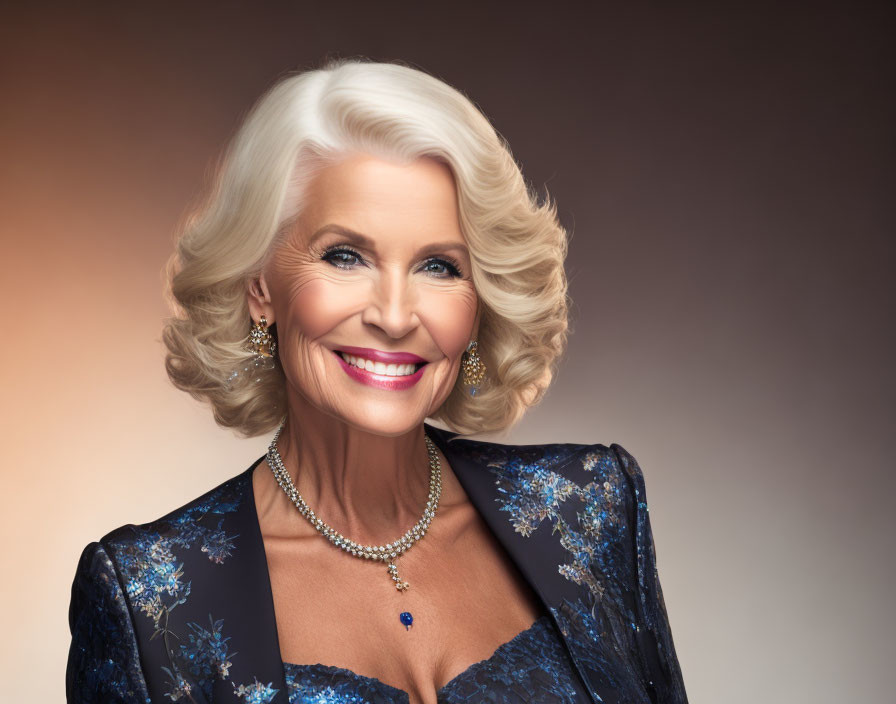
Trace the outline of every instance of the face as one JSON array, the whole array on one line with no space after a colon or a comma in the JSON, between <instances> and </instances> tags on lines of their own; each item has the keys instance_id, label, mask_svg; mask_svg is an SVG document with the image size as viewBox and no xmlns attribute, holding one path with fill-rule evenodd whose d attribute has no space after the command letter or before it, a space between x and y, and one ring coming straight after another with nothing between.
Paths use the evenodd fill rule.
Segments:
<instances>
[{"instance_id":1,"label":"face","mask_svg":"<svg viewBox=\"0 0 896 704\"><path fill-rule=\"evenodd\" d=\"M255 322L263 315L277 326L278 354L287 379L291 408L306 405L357 428L381 435L399 435L411 430L438 409L451 392L459 371L461 355L478 330L479 304L470 274L470 259L458 220L456 187L449 168L426 157L404 166L365 155L356 155L321 170L306 188L304 212L276 250L263 274L249 286L250 311Z\"/></svg>"}]
</instances>

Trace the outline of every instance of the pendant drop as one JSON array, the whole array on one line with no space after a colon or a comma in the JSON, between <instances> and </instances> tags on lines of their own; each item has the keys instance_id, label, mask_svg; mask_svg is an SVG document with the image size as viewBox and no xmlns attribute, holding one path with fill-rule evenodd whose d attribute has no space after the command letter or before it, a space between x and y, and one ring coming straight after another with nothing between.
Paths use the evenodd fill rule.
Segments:
<instances>
[{"instance_id":1,"label":"pendant drop","mask_svg":"<svg viewBox=\"0 0 896 704\"><path fill-rule=\"evenodd\" d=\"M402 581L398 575L397 567L391 559L388 564L388 569L390 576L396 585L396 589L400 591L406 591L410 586L408 582Z\"/></svg>"},{"instance_id":2,"label":"pendant drop","mask_svg":"<svg viewBox=\"0 0 896 704\"><path fill-rule=\"evenodd\" d=\"M406 626L406 630L409 630L413 622L413 618L410 612L402 612L399 617L402 624Z\"/></svg>"}]
</instances>

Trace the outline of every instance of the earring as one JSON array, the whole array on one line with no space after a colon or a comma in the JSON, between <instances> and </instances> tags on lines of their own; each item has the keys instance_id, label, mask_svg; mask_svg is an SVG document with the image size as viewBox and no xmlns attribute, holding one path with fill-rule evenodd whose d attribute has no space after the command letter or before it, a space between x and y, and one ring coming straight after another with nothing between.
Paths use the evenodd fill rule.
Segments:
<instances>
[{"instance_id":1,"label":"earring","mask_svg":"<svg viewBox=\"0 0 896 704\"><path fill-rule=\"evenodd\" d=\"M245 385L251 382L260 383L269 378L267 374L276 368L275 356L277 344L268 329L266 318L262 316L259 322L251 325L246 348L256 353L255 357L249 360L239 369L233 370L225 381L224 386L229 391L239 384Z\"/></svg>"},{"instance_id":2,"label":"earring","mask_svg":"<svg viewBox=\"0 0 896 704\"><path fill-rule=\"evenodd\" d=\"M462 360L461 364L462 368L464 385L471 386L470 394L475 395L486 374L486 367L478 353L478 342L473 339L469 344L462 356Z\"/></svg>"},{"instance_id":3,"label":"earring","mask_svg":"<svg viewBox=\"0 0 896 704\"><path fill-rule=\"evenodd\" d=\"M249 348L256 352L257 356L268 357L275 357L277 344L269 330L265 316L261 316L260 321L251 325L248 343Z\"/></svg>"}]
</instances>

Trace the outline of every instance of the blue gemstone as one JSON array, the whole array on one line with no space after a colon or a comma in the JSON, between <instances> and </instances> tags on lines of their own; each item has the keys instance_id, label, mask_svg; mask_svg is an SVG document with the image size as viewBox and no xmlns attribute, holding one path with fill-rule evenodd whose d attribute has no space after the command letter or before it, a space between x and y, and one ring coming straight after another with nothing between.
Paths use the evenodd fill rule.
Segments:
<instances>
[{"instance_id":1,"label":"blue gemstone","mask_svg":"<svg viewBox=\"0 0 896 704\"><path fill-rule=\"evenodd\" d=\"M408 631L413 622L413 616L408 612L402 612L399 617L402 624L405 625Z\"/></svg>"},{"instance_id":2,"label":"blue gemstone","mask_svg":"<svg viewBox=\"0 0 896 704\"><path fill-rule=\"evenodd\" d=\"M477 387L473 386L472 386L469 391L471 396L475 396L477 392Z\"/></svg>"}]
</instances>

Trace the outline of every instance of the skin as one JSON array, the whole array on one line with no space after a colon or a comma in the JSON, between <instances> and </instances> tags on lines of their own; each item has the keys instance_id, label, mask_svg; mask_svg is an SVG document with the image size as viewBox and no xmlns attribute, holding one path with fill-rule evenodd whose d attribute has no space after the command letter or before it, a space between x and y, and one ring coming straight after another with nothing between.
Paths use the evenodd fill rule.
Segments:
<instances>
[{"instance_id":1,"label":"skin","mask_svg":"<svg viewBox=\"0 0 896 704\"><path fill-rule=\"evenodd\" d=\"M287 381L288 414L277 448L299 491L318 516L341 533L360 543L381 544L393 541L419 520L428 493L429 469L422 424L449 396L459 372L462 353L478 332L480 307L470 274L470 259L458 220L457 191L449 168L427 157L403 166L360 153L321 170L307 187L306 206L275 251L264 271L248 285L251 318L277 324L278 353ZM401 578L412 584L406 593L397 592L383 564L364 561L334 548L297 512L263 461L252 477L270 573L281 653L286 662L340 666L408 692L413 702L434 702L436 690L533 623L543 608L472 506L442 453L442 495L436 517L425 537L396 561ZM419 382L409 389L389 390L365 385L347 375L333 351L343 345L413 353L429 361ZM411 611L415 620L409 632L397 621L400 611Z\"/></svg>"}]
</instances>

